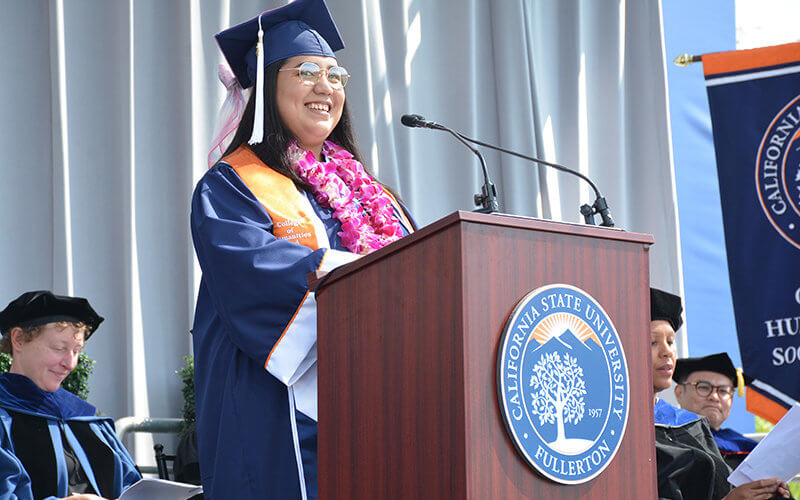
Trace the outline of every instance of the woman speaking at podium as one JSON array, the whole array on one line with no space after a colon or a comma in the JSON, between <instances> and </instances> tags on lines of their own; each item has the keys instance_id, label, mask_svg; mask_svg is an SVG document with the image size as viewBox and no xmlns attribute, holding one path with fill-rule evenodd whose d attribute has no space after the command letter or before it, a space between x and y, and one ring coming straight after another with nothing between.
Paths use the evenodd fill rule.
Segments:
<instances>
[{"instance_id":1,"label":"woman speaking at podium","mask_svg":"<svg viewBox=\"0 0 800 500\"><path fill-rule=\"evenodd\" d=\"M412 231L412 223L395 197L363 168L346 106L345 87L350 76L333 54L345 46L323 0L298 0L219 33L216 39L236 79L229 82L229 93L248 96L242 115L223 116L214 148L226 149L221 159L199 180L192 199L191 230L202 273L193 329L198 440L201 475L206 498L296 499L317 497L316 464L317 375L316 362L316 304L305 278L309 272L331 269L387 245ZM225 130L236 130L231 143L225 148Z\"/></svg>"}]
</instances>

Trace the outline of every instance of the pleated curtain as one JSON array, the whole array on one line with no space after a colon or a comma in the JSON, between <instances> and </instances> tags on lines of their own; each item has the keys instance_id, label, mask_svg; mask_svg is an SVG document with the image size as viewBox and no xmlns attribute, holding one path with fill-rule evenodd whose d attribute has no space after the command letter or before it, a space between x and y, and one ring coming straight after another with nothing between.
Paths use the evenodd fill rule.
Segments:
<instances>
[{"instance_id":1,"label":"pleated curtain","mask_svg":"<svg viewBox=\"0 0 800 500\"><path fill-rule=\"evenodd\" d=\"M206 156L217 110L226 94L216 75L221 58L213 38L215 32L286 2L271 0L48 0L0 0L0 147L3 152L0 188L0 307L25 290L44 289L87 297L107 320L85 349L97 363L91 381L91 401L108 416L178 417L182 403L177 371L191 348L190 330L200 273L193 257L188 218L192 186L207 168ZM352 76L346 92L362 152L378 178L395 187L422 225L456 210L471 210L482 181L476 156L443 132L402 127L399 116L414 112L476 138L572 167L593 178L607 199L619 228L656 235L651 255L652 280L665 289L680 290L680 264L658 3L617 0L328 0L347 47L339 57ZM487 150L483 151L505 213L579 223L579 205L595 200L588 186L574 178ZM152 438L140 435L131 446L139 463L153 463Z\"/></svg>"}]
</instances>

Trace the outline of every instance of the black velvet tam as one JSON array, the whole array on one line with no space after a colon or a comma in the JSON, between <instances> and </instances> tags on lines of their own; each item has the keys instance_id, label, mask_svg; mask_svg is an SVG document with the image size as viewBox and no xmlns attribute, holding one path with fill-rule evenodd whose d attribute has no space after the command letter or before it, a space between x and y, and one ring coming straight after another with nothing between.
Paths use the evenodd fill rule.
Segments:
<instances>
[{"instance_id":1,"label":"black velvet tam","mask_svg":"<svg viewBox=\"0 0 800 500\"><path fill-rule=\"evenodd\" d=\"M651 287L650 289L651 321L662 320L668 321L675 332L682 326L683 321L681 315L683 309L681 299L679 296Z\"/></svg>"},{"instance_id":2,"label":"black velvet tam","mask_svg":"<svg viewBox=\"0 0 800 500\"><path fill-rule=\"evenodd\" d=\"M15 327L31 327L58 321L82 322L88 326L87 340L105 318L98 315L85 298L56 295L49 291L32 291L24 293L10 303L0 314L0 331L4 333Z\"/></svg>"},{"instance_id":3,"label":"black velvet tam","mask_svg":"<svg viewBox=\"0 0 800 500\"><path fill-rule=\"evenodd\" d=\"M679 383L686 379L691 373L698 371L707 371L719 373L728 377L735 388L738 384L737 371L735 367L727 353L718 353L702 357L686 358L677 360L673 377L674 380ZM743 379L744 384L747 385L753 380L744 374Z\"/></svg>"}]
</instances>

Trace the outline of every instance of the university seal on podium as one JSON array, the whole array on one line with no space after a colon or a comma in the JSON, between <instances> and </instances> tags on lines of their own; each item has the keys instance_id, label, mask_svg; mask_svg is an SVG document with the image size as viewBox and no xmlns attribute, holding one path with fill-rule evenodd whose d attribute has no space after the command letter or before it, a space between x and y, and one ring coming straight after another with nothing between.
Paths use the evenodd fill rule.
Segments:
<instances>
[{"instance_id":1,"label":"university seal on podium","mask_svg":"<svg viewBox=\"0 0 800 500\"><path fill-rule=\"evenodd\" d=\"M619 447L626 428L629 406L629 375L622 344L613 323L599 303L583 290L567 284L551 284L532 291L517 303L505 326L498 352L497 375L499 403L507 430L516 448L525 461L544 476L561 483L574 484L586 482L599 475L611 462Z\"/></svg>"}]
</instances>

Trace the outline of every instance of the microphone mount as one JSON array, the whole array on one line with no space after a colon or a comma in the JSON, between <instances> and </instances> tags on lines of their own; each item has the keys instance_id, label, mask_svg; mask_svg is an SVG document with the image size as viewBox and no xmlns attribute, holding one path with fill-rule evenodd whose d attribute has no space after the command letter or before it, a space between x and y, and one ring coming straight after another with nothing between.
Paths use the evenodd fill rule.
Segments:
<instances>
[{"instance_id":1,"label":"microphone mount","mask_svg":"<svg viewBox=\"0 0 800 500\"><path fill-rule=\"evenodd\" d=\"M476 206L481 207L473 211L480 213L491 213L499 211L499 204L497 200L497 192L495 187L490 180L488 170L484 159L480 151L470 145L461 134L447 127L432 121L429 121L420 115L406 114L401 117L401 123L407 127L416 128L425 128L444 131L449 133L476 155L480 161L484 182L481 188L481 193L475 194L473 199Z\"/></svg>"},{"instance_id":2,"label":"microphone mount","mask_svg":"<svg viewBox=\"0 0 800 500\"><path fill-rule=\"evenodd\" d=\"M601 195L599 190L591 179L579 172L555 163L549 162L477 140L459 133L460 138L465 141L492 149L524 159L532 162L545 165L577 176L587 182L592 188L595 194L596 198L592 205L584 204L580 207L580 212L583 216L584 220L587 225L595 225L595 215L599 214L601 218L600 226L609 227L614 227L614 222L606 199ZM429 122L436 125L435 122Z\"/></svg>"}]
</instances>

